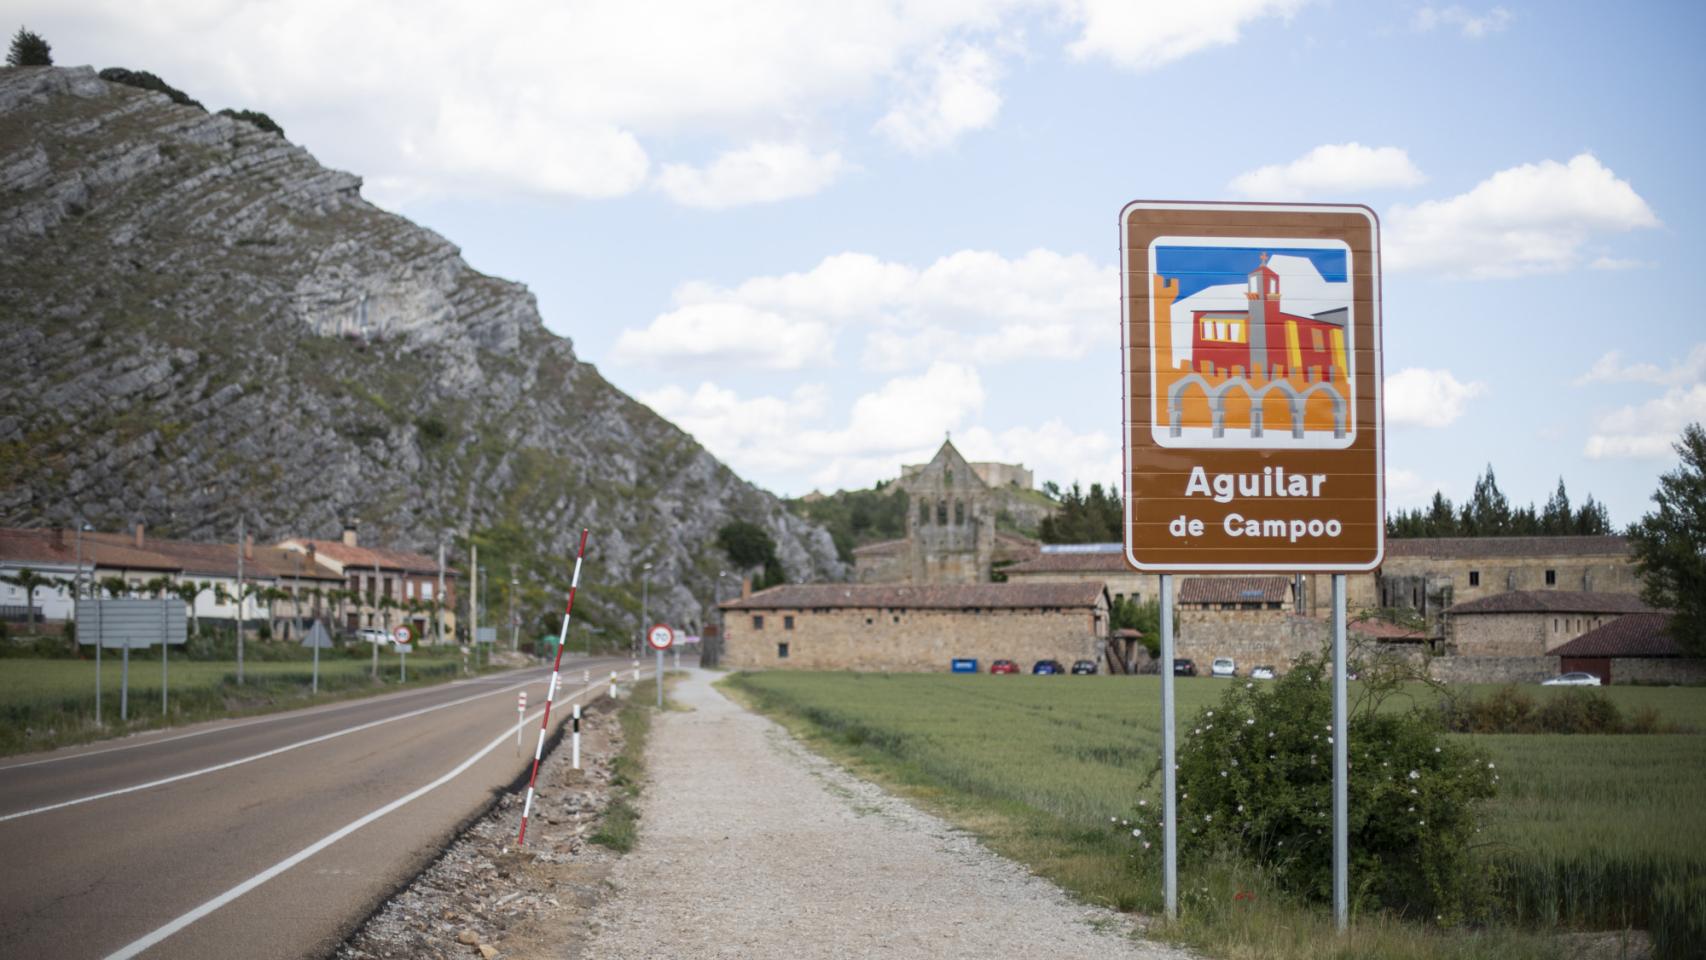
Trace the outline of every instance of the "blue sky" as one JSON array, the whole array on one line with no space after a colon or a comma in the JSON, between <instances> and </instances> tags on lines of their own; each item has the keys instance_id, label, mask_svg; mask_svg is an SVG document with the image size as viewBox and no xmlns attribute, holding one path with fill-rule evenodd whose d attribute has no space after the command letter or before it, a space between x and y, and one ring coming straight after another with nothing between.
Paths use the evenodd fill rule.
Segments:
<instances>
[{"instance_id":1,"label":"blue sky","mask_svg":"<svg viewBox=\"0 0 1706 960\"><path fill-rule=\"evenodd\" d=\"M209 104L264 109L325 163L365 176L364 195L450 237L476 268L529 285L548 324L619 386L690 431L741 474L780 494L868 485L928 456L948 431L968 457L1025 462L1042 479L1116 482L1121 451L1117 213L1129 199L1297 199L1370 204L1383 221L1389 499L1418 506L1437 489L1460 501L1489 462L1514 501L1543 501L1561 475L1578 501L1591 490L1621 525L1640 515L1684 423L1706 419L1706 329L1691 289L1705 255L1700 94L1706 90L1706 4L1373 3L1237 0L1189 4L1070 0L991 2L501 2L493 4L160 3L24 0L15 18L49 37L58 63L149 68Z\"/></svg>"}]
</instances>

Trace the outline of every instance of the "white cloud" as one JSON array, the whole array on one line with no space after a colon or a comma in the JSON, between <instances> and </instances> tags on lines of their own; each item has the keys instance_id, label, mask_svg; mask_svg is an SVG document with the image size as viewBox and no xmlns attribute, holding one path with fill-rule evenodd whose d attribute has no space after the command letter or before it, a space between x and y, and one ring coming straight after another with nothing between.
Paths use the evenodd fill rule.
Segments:
<instances>
[{"instance_id":1,"label":"white cloud","mask_svg":"<svg viewBox=\"0 0 1706 960\"><path fill-rule=\"evenodd\" d=\"M964 364L936 362L918 376L893 378L859 397L851 404L845 424L821 425L826 409L826 393L820 385L802 387L787 398L765 396L743 399L733 391L705 382L691 393L676 386L640 395L641 400L694 435L707 449L743 475L773 486L802 475L819 488L868 487L879 479L896 476L899 464L927 458L949 433L980 413L986 397L978 371Z\"/></svg>"},{"instance_id":2,"label":"white cloud","mask_svg":"<svg viewBox=\"0 0 1706 960\"><path fill-rule=\"evenodd\" d=\"M1087 257L1037 249L1013 259L988 251L964 250L945 256L921 269L858 253L837 254L805 272L751 278L729 289L697 282L683 286L676 294L678 309L657 319L644 331L624 331L614 359L628 364L677 356L690 348L671 346L674 338L699 335L686 322L714 306L718 340L736 340L739 349L719 352L719 359L774 369L797 367L803 360L799 350L827 339L832 331L856 326L865 338L863 357L867 367L886 372L925 367L931 359L945 355L983 364L1040 358L1077 358L1098 346L1117 350L1118 331L1109 314L1118 298L1118 277L1115 267L1098 265ZM760 324L763 330L737 331L741 323Z\"/></svg>"},{"instance_id":3,"label":"white cloud","mask_svg":"<svg viewBox=\"0 0 1706 960\"><path fill-rule=\"evenodd\" d=\"M1000 109L1001 99L996 87L999 72L995 59L981 47L960 44L954 47L941 46L914 68L917 75L908 80L908 94L874 125L877 132L904 149L918 154L946 147L964 133L991 125Z\"/></svg>"},{"instance_id":4,"label":"white cloud","mask_svg":"<svg viewBox=\"0 0 1706 960\"><path fill-rule=\"evenodd\" d=\"M658 186L675 201L684 205L709 209L719 209L741 205L771 202L818 193L831 184L848 168L838 151L816 153L801 143L759 142L737 151L725 152L705 169L676 163L665 165L657 179Z\"/></svg>"},{"instance_id":5,"label":"white cloud","mask_svg":"<svg viewBox=\"0 0 1706 960\"><path fill-rule=\"evenodd\" d=\"M1052 419L1037 427L1020 426L996 432L978 425L954 436L955 445L969 460L1020 463L1031 469L1039 484L1053 480L1064 488L1077 481L1086 488L1093 483L1122 488L1123 452L1119 437L1103 431L1076 432L1060 419Z\"/></svg>"},{"instance_id":6,"label":"white cloud","mask_svg":"<svg viewBox=\"0 0 1706 960\"><path fill-rule=\"evenodd\" d=\"M1402 468L1388 467L1385 472L1386 506L1389 511L1406 510L1425 507L1430 503L1435 493L1444 489L1444 485L1441 481L1425 478L1415 471Z\"/></svg>"},{"instance_id":7,"label":"white cloud","mask_svg":"<svg viewBox=\"0 0 1706 960\"><path fill-rule=\"evenodd\" d=\"M728 368L774 370L793 370L829 360L833 350L833 335L826 324L810 320L798 321L738 303L698 303L659 316L646 328L621 332L612 354L617 363L690 363Z\"/></svg>"},{"instance_id":8,"label":"white cloud","mask_svg":"<svg viewBox=\"0 0 1706 960\"><path fill-rule=\"evenodd\" d=\"M1264 166L1241 174L1228 185L1234 193L1257 199L1290 200L1333 194L1344 196L1366 190L1415 187L1426 179L1410 160L1405 150L1397 147L1368 147L1352 142L1318 146L1289 164Z\"/></svg>"},{"instance_id":9,"label":"white cloud","mask_svg":"<svg viewBox=\"0 0 1706 960\"><path fill-rule=\"evenodd\" d=\"M1455 28L1465 37L1472 39L1480 39L1490 34L1502 31L1514 19L1514 15L1506 8L1495 6L1483 14L1475 14L1463 7L1454 5L1446 8L1424 7L1418 10L1412 19L1412 27L1421 32L1428 32L1438 27Z\"/></svg>"},{"instance_id":10,"label":"white cloud","mask_svg":"<svg viewBox=\"0 0 1706 960\"><path fill-rule=\"evenodd\" d=\"M1485 392L1486 386L1478 382L1463 383L1457 380L1450 371L1410 368L1386 377L1384 383L1385 421L1390 426L1416 426L1434 428L1448 426L1464 414L1469 401Z\"/></svg>"},{"instance_id":11,"label":"white cloud","mask_svg":"<svg viewBox=\"0 0 1706 960\"><path fill-rule=\"evenodd\" d=\"M1395 205L1387 215L1385 265L1392 270L1429 270L1474 278L1507 277L1566 270L1580 263L1583 247L1596 235L1659 225L1659 219L1628 182L1619 178L1592 155L1584 152L1562 164L1549 160L1510 168L1496 173L1466 193L1413 206Z\"/></svg>"},{"instance_id":12,"label":"white cloud","mask_svg":"<svg viewBox=\"0 0 1706 960\"><path fill-rule=\"evenodd\" d=\"M1685 357L1667 369L1651 363L1623 364L1621 351L1613 350L1601 356L1587 371L1572 382L1578 386L1593 383L1639 382L1663 385L1681 385L1706 381L1706 342L1694 345Z\"/></svg>"},{"instance_id":13,"label":"white cloud","mask_svg":"<svg viewBox=\"0 0 1706 960\"><path fill-rule=\"evenodd\" d=\"M1153 69L1211 47L1235 44L1245 23L1264 17L1288 17L1304 4L1305 0L1200 0L1190 3L1136 3L1129 0L1060 0L1066 18L1082 27L1080 36L1068 49L1078 59L1103 57L1124 68L1138 70Z\"/></svg>"},{"instance_id":14,"label":"white cloud","mask_svg":"<svg viewBox=\"0 0 1706 960\"><path fill-rule=\"evenodd\" d=\"M1637 405L1625 406L1596 419L1594 431L1585 443L1584 452L1589 459L1667 459L1675 455L1671 446L1679 440L1685 426L1691 423L1706 423L1706 383L1696 383L1691 386L1672 387L1662 396Z\"/></svg>"}]
</instances>

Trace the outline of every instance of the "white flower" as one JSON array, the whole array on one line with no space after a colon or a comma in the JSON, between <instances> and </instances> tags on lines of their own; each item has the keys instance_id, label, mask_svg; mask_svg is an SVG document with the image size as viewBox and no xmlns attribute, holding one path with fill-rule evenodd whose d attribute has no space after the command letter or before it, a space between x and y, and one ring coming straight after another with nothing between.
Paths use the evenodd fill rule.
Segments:
<instances>
[{"instance_id":1,"label":"white flower","mask_svg":"<svg viewBox=\"0 0 1706 960\"><path fill-rule=\"evenodd\" d=\"M1228 776L1228 771L1222 770L1219 775L1224 778Z\"/></svg>"},{"instance_id":2,"label":"white flower","mask_svg":"<svg viewBox=\"0 0 1706 960\"><path fill-rule=\"evenodd\" d=\"M1147 800L1140 799L1138 803L1139 806L1147 806Z\"/></svg>"},{"instance_id":3,"label":"white flower","mask_svg":"<svg viewBox=\"0 0 1706 960\"><path fill-rule=\"evenodd\" d=\"M1441 752L1441 748L1437 746L1435 747L1434 748L1434 752L1437 754Z\"/></svg>"},{"instance_id":4,"label":"white flower","mask_svg":"<svg viewBox=\"0 0 1706 960\"><path fill-rule=\"evenodd\" d=\"M1113 823L1118 822L1118 818L1110 816L1110 823Z\"/></svg>"},{"instance_id":5,"label":"white flower","mask_svg":"<svg viewBox=\"0 0 1706 960\"><path fill-rule=\"evenodd\" d=\"M1144 841L1143 844L1144 849L1150 849L1151 845L1150 841Z\"/></svg>"},{"instance_id":6,"label":"white flower","mask_svg":"<svg viewBox=\"0 0 1706 960\"><path fill-rule=\"evenodd\" d=\"M1205 716L1211 717L1214 715L1212 709L1207 711L1206 712Z\"/></svg>"},{"instance_id":7,"label":"white flower","mask_svg":"<svg viewBox=\"0 0 1706 960\"><path fill-rule=\"evenodd\" d=\"M1142 833L1141 829L1137 828L1133 828L1131 832L1132 836L1137 837L1141 837Z\"/></svg>"},{"instance_id":8,"label":"white flower","mask_svg":"<svg viewBox=\"0 0 1706 960\"><path fill-rule=\"evenodd\" d=\"M1253 725L1255 721L1253 717L1246 719L1246 725Z\"/></svg>"},{"instance_id":9,"label":"white flower","mask_svg":"<svg viewBox=\"0 0 1706 960\"><path fill-rule=\"evenodd\" d=\"M1275 737L1275 732L1273 731L1269 731L1268 736L1270 739Z\"/></svg>"},{"instance_id":10,"label":"white flower","mask_svg":"<svg viewBox=\"0 0 1706 960\"><path fill-rule=\"evenodd\" d=\"M1327 744L1332 744L1334 739L1331 736L1327 737Z\"/></svg>"},{"instance_id":11,"label":"white flower","mask_svg":"<svg viewBox=\"0 0 1706 960\"><path fill-rule=\"evenodd\" d=\"M1271 753L1267 756L1271 760L1275 760L1276 758L1276 754Z\"/></svg>"},{"instance_id":12,"label":"white flower","mask_svg":"<svg viewBox=\"0 0 1706 960\"><path fill-rule=\"evenodd\" d=\"M1415 812L1415 807L1412 805L1407 808L1407 812Z\"/></svg>"},{"instance_id":13,"label":"white flower","mask_svg":"<svg viewBox=\"0 0 1706 960\"><path fill-rule=\"evenodd\" d=\"M1237 805L1237 812L1243 813L1244 809L1242 804Z\"/></svg>"},{"instance_id":14,"label":"white flower","mask_svg":"<svg viewBox=\"0 0 1706 960\"><path fill-rule=\"evenodd\" d=\"M1495 764L1491 762L1489 762L1488 766L1488 770L1495 769Z\"/></svg>"},{"instance_id":15,"label":"white flower","mask_svg":"<svg viewBox=\"0 0 1706 960\"><path fill-rule=\"evenodd\" d=\"M1231 766L1236 767L1239 765L1239 760L1235 757L1231 759Z\"/></svg>"},{"instance_id":16,"label":"white flower","mask_svg":"<svg viewBox=\"0 0 1706 960\"><path fill-rule=\"evenodd\" d=\"M1408 775L1410 779L1415 780L1420 779L1420 774L1418 770L1412 769Z\"/></svg>"},{"instance_id":17,"label":"white flower","mask_svg":"<svg viewBox=\"0 0 1706 960\"><path fill-rule=\"evenodd\" d=\"M1423 820L1419 820L1418 822L1418 826L1426 827L1425 826L1427 821Z\"/></svg>"},{"instance_id":18,"label":"white flower","mask_svg":"<svg viewBox=\"0 0 1706 960\"><path fill-rule=\"evenodd\" d=\"M1212 822L1212 814L1205 814L1203 819L1207 822Z\"/></svg>"}]
</instances>

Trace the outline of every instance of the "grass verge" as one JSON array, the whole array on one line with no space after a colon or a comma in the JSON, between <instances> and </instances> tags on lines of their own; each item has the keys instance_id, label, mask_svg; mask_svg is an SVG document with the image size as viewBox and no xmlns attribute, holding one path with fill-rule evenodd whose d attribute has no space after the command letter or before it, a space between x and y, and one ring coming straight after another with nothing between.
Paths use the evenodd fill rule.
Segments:
<instances>
[{"instance_id":1,"label":"grass verge","mask_svg":"<svg viewBox=\"0 0 1706 960\"><path fill-rule=\"evenodd\" d=\"M95 665L90 661L16 658L0 659L0 756L53 749L202 721L257 715L435 685L464 676L460 654L445 655L421 654L409 656L406 683L400 679L395 655L382 658L378 680L372 678L370 659L328 655L320 661L318 694L310 692L314 669L309 661L253 661L245 664L244 683L237 684L235 661L195 661L173 657L169 666L167 709L162 713L159 657L133 657L130 669L129 720L119 721L120 666L116 658L106 658L101 675L103 723L95 724Z\"/></svg>"},{"instance_id":2,"label":"grass verge","mask_svg":"<svg viewBox=\"0 0 1706 960\"><path fill-rule=\"evenodd\" d=\"M777 719L816 750L978 835L990 848L1029 867L1085 901L1129 912L1161 913L1160 880L1130 857L1134 838L1110 825L1110 817L1128 816L1137 788L1154 765L1160 715L1148 686L1122 678L964 678L775 672L731 675L719 684L746 704ZM1219 958L1391 957L1400 960L1537 960L1558 957L1617 958L1645 938L1618 933L1578 939L1548 927L1513 925L1472 929L1437 926L1380 914L1359 915L1342 938L1334 929L1330 911L1297 899L1257 867L1228 858L1181 866L1181 920L1153 923L1151 933ZM1551 778L1512 763L1506 778L1546 793L1554 804L1574 788L1593 795L1595 809L1605 797L1580 779L1569 759L1547 764L1544 754L1554 746L1594 748L1596 738L1536 737L1509 749L1529 753ZM1634 766L1653 767L1639 749L1654 747L1669 758L1659 772L1684 784L1699 782L1699 765L1668 754L1698 748L1695 737L1612 738ZM1506 854L1529 850L1528 840L1495 814L1489 828ZM1220 688L1206 682L1181 690L1181 717L1214 701Z\"/></svg>"},{"instance_id":3,"label":"grass verge","mask_svg":"<svg viewBox=\"0 0 1706 960\"><path fill-rule=\"evenodd\" d=\"M635 685L617 715L623 738L623 746L611 763L611 796L598 828L588 839L620 853L631 851L637 839L640 815L637 804L643 789L645 752L655 712L656 681L648 680Z\"/></svg>"}]
</instances>

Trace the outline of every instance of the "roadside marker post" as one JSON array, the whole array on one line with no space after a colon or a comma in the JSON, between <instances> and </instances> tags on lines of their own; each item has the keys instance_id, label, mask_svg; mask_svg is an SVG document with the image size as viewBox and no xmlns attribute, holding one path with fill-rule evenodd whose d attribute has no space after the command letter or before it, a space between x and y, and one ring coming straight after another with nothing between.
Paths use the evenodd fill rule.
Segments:
<instances>
[{"instance_id":1,"label":"roadside marker post","mask_svg":"<svg viewBox=\"0 0 1706 960\"><path fill-rule=\"evenodd\" d=\"M663 705L664 665L664 652L673 645L674 631L667 624L659 623L652 626L647 635L648 644L656 651L657 706L661 709ZM636 669L636 679L638 674Z\"/></svg>"},{"instance_id":2,"label":"roadside marker post","mask_svg":"<svg viewBox=\"0 0 1706 960\"><path fill-rule=\"evenodd\" d=\"M640 671L639 662L637 659L632 661L633 677L633 682L637 684L640 678Z\"/></svg>"},{"instance_id":3,"label":"roadside marker post","mask_svg":"<svg viewBox=\"0 0 1706 960\"><path fill-rule=\"evenodd\" d=\"M522 738L525 719L527 697L525 689L518 694L518 722L516 730L516 755L520 756L522 745Z\"/></svg>"},{"instance_id":4,"label":"roadside marker post","mask_svg":"<svg viewBox=\"0 0 1706 960\"><path fill-rule=\"evenodd\" d=\"M1377 570L1384 554L1384 452L1381 269L1378 219L1367 206L1338 204L1141 201L1129 203L1120 212L1124 481L1123 541L1129 569L1160 575L1164 793L1164 890L1168 917L1178 916L1177 889L1173 574L1329 573L1332 578L1333 884L1335 924L1341 934L1348 926L1348 750L1345 679L1345 574Z\"/></svg>"},{"instance_id":5,"label":"roadside marker post","mask_svg":"<svg viewBox=\"0 0 1706 960\"><path fill-rule=\"evenodd\" d=\"M581 706L577 703L572 706L572 759L571 768L577 770L581 769L580 754L581 720Z\"/></svg>"},{"instance_id":6,"label":"roadside marker post","mask_svg":"<svg viewBox=\"0 0 1706 960\"><path fill-rule=\"evenodd\" d=\"M620 694L618 686L618 677L617 672L613 671L610 673L609 686L609 696L613 699L619 698Z\"/></svg>"},{"instance_id":7,"label":"roadside marker post","mask_svg":"<svg viewBox=\"0 0 1706 960\"><path fill-rule=\"evenodd\" d=\"M560 664L570 623L588 535L588 528L583 528L581 535L568 598L542 717L539 737L535 750L533 766L529 781L518 837L518 846L524 845L528 818L535 791L535 787L544 743L548 733L551 707L555 699L560 679Z\"/></svg>"}]
</instances>

